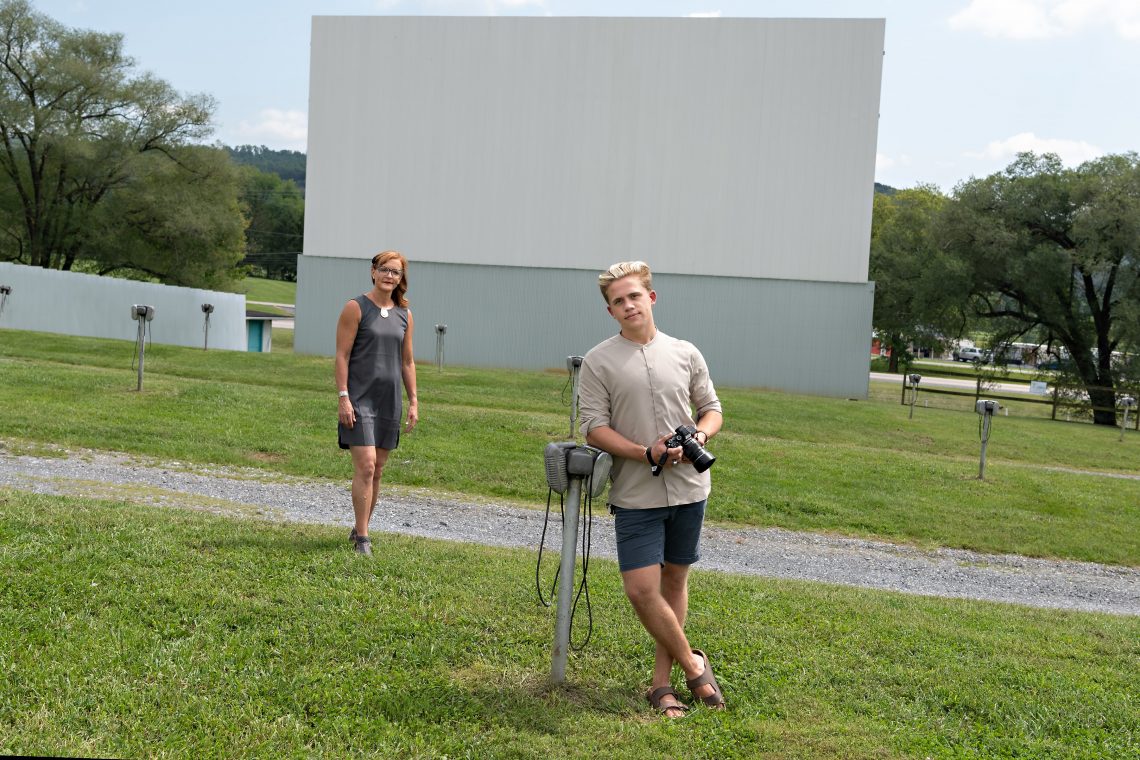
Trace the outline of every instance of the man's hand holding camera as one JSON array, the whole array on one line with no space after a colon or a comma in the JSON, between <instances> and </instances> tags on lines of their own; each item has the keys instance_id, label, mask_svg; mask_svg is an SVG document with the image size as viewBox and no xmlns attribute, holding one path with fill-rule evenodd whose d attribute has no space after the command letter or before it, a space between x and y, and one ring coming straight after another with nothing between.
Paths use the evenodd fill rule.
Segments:
<instances>
[{"instance_id":1,"label":"man's hand holding camera","mask_svg":"<svg viewBox=\"0 0 1140 760\"><path fill-rule=\"evenodd\" d=\"M673 434L664 436L646 450L646 457L653 470L654 477L659 475L666 461L671 461L674 466L683 462L693 464L698 472L703 472L710 468L716 459L702 444L708 442L708 433L691 426L682 425L676 428ZM656 454L660 450L662 454Z\"/></svg>"},{"instance_id":2,"label":"man's hand holding camera","mask_svg":"<svg viewBox=\"0 0 1140 760\"><path fill-rule=\"evenodd\" d=\"M672 434L668 434L661 437L646 449L646 457L650 464L656 466L659 461L671 461L673 465L679 464L683 459L683 451L679 445L671 447L667 444L673 438Z\"/></svg>"}]
</instances>

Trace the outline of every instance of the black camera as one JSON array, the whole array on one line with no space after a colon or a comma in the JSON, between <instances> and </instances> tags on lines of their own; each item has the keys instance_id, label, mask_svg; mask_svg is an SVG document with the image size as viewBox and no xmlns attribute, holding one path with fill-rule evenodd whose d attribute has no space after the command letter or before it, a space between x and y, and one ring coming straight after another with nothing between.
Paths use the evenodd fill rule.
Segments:
<instances>
[{"instance_id":1,"label":"black camera","mask_svg":"<svg viewBox=\"0 0 1140 760\"><path fill-rule=\"evenodd\" d=\"M716 458L694 437L697 431L695 427L682 425L676 428L674 435L665 442L667 448L681 447L685 456L693 465L697 472L703 472L709 469L715 462Z\"/></svg>"}]
</instances>

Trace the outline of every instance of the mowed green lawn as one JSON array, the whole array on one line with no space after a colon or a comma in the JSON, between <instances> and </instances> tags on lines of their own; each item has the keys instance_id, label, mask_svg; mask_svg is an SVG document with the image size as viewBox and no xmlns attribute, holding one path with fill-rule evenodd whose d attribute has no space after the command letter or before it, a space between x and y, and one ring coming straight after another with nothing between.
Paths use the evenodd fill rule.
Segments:
<instances>
[{"instance_id":1,"label":"mowed green lawn","mask_svg":"<svg viewBox=\"0 0 1140 760\"><path fill-rule=\"evenodd\" d=\"M656 719L643 700L653 650L622 596L615 564L595 558L589 571L595 629L587 649L571 654L567 685L553 689L548 680L554 613L534 600L535 553L382 535L371 562L353 555L340 529L225 518L105 500L49 497L0 490L0 753L148 757L310 756L684 758L987 757L1120 758L1140 754L1140 618L1033 609L693 571L689 634L711 656L731 706L722 715L701 710L679 723ZM1136 444L1110 430L1012 418L995 420L987 482L976 481L976 416L931 410L912 421L893 403L839 401L723 387L728 424L717 440L713 520L1137 565L1137 481L1068 471L1137 474ZM52 455L52 444L124 451L180 462L228 464L347 482L350 462L335 446L335 403L329 359L150 346L145 391L135 393L129 343L0 330L0 437L11 451ZM450 368L441 374L429 365L419 373L424 422L405 439L387 469L388 483L539 506L545 500L541 447L567 436L566 374ZM574 640L587 632L580 614Z\"/></svg>"},{"instance_id":2,"label":"mowed green lawn","mask_svg":"<svg viewBox=\"0 0 1140 760\"><path fill-rule=\"evenodd\" d=\"M887 401L851 401L721 387L727 425L710 447L717 456L709 518L720 523L817 531L911 543L1140 566L1140 479L1123 477L1140 475L1140 435L1119 439L1119 430L1011 416L994 419L985 481L978 481L979 418L971 413L921 409L909 420L906 407ZM48 443L132 452L181 462L247 465L282 473L347 482L350 460L335 444L335 397L330 359L286 353L252 354L153 345L148 349L144 392L136 393L132 343L5 330L0 331L0 435L18 449ZM568 438L568 393L565 371L536 372L452 367L440 373L429 363L418 373L422 420L415 434L405 436L386 470L386 482L537 506L546 501L542 454L546 442Z\"/></svg>"},{"instance_id":3,"label":"mowed green lawn","mask_svg":"<svg viewBox=\"0 0 1140 760\"><path fill-rule=\"evenodd\" d=\"M249 277L240 283L239 287L245 294L248 301L288 304L296 304L296 283L269 279Z\"/></svg>"},{"instance_id":4,"label":"mowed green lawn","mask_svg":"<svg viewBox=\"0 0 1140 760\"><path fill-rule=\"evenodd\" d=\"M548 684L555 612L535 603L535 553L381 534L371 561L352 554L341 529L215 517L187 510L134 506L115 501L46 497L0 490L0 754L119 757L694 758L1131 758L1140 753L1140 618L1060 612L693 571L690 640L707 649L730 704L723 714L699 709L681 722L656 719L643 700L652 659L651 644L624 600L615 564L595 559L589 569L594 632L585 650L571 653L565 686ZM588 622L580 611L573 638L582 641ZM546 561L542 577L549 582L554 561Z\"/></svg>"}]
</instances>

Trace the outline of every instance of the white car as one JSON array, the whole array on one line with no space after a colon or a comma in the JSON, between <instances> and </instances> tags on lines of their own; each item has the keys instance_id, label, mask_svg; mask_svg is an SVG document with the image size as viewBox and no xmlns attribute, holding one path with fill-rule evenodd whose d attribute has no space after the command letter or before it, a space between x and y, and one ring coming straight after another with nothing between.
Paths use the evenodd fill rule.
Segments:
<instances>
[{"instance_id":1,"label":"white car","mask_svg":"<svg viewBox=\"0 0 1140 760\"><path fill-rule=\"evenodd\" d=\"M957 349L953 352L953 356L956 361L970 362L977 361L989 361L989 353L977 347L962 347Z\"/></svg>"}]
</instances>

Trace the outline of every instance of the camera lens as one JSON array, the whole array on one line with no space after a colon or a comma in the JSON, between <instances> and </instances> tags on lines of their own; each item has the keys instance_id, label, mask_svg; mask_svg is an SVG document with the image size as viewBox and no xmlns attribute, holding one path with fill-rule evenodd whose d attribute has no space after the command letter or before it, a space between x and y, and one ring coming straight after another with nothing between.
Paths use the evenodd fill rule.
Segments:
<instances>
[{"instance_id":1,"label":"camera lens","mask_svg":"<svg viewBox=\"0 0 1140 760\"><path fill-rule=\"evenodd\" d=\"M683 450L686 456L692 463L697 472L703 472L709 469L715 462L716 457L709 452L694 438L689 438L683 446Z\"/></svg>"}]
</instances>

